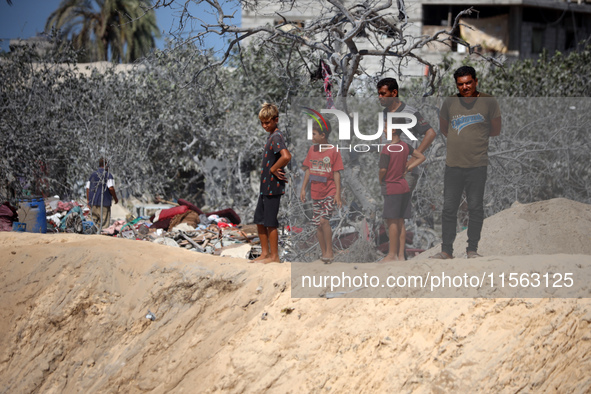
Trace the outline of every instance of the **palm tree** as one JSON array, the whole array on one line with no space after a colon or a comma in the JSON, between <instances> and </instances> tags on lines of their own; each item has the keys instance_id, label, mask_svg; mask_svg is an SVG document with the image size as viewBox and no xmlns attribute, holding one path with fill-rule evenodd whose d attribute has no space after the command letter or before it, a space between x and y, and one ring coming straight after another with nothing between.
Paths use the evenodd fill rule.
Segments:
<instances>
[{"instance_id":1,"label":"palm tree","mask_svg":"<svg viewBox=\"0 0 591 394\"><path fill-rule=\"evenodd\" d=\"M91 0L62 0L60 6L49 17L46 23L46 31L55 28L62 35L70 38L75 48L86 50L88 59L93 61L98 60L109 60L109 52L113 61L120 62L132 62L148 53L155 48L155 37L161 37L156 22L155 12L151 7L151 0L93 0L97 7L95 8Z\"/></svg>"}]
</instances>

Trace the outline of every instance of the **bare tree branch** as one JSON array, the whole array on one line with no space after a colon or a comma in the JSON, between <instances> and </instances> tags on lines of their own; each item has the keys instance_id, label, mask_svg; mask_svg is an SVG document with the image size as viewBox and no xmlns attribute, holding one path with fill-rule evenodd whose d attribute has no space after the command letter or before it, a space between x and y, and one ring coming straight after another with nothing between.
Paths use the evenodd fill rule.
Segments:
<instances>
[{"instance_id":1,"label":"bare tree branch","mask_svg":"<svg viewBox=\"0 0 591 394\"><path fill-rule=\"evenodd\" d=\"M300 47L300 51L305 50L307 55L326 59L333 67L335 72L333 78L337 80L335 96L346 97L356 76L365 73L364 60L370 58L380 58L384 67L386 59L394 60L400 66L400 60L414 60L429 67L428 91L424 95L432 94L435 90L435 84L439 75L438 69L422 57L420 50L431 42L438 42L451 47L452 42L457 42L468 47L471 53L476 53L470 44L454 36L454 32L459 27L461 18L476 11L472 8L462 11L455 17L453 25L430 36L426 35L415 37L403 35L408 26L406 8L403 0L397 0L398 16L393 15L390 11L394 5L392 0L382 2L373 0L346 2L339 0L330 0L308 3L307 7L313 7L314 17L302 26L295 27L283 11L292 11L302 4L294 0L282 2L278 4L267 1L241 2L243 8L255 11L270 9L270 15L276 15L280 22L273 26L268 24L249 27L245 27L231 23L233 16L226 13L221 2L217 0L199 0L193 2L185 1L178 30L183 30L191 20L199 21L203 31L192 34L183 43L201 41L205 36L213 34L231 38L227 46L217 61L207 65L204 71L225 64L234 50L239 50L240 44L246 40L259 40L259 44L280 45L288 41ZM188 12L188 3L209 6L211 14L216 15L216 24L206 23ZM177 2L172 0L166 3L157 2L155 7L170 6ZM196 73L195 78L199 77L202 73ZM495 60L482 56L489 61Z\"/></svg>"}]
</instances>

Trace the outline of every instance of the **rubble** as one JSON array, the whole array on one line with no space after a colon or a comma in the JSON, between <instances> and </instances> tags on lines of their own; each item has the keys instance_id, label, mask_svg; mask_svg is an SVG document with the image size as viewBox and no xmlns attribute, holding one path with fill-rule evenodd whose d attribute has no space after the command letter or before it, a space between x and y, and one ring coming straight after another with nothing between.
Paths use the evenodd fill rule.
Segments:
<instances>
[{"instance_id":1,"label":"rubble","mask_svg":"<svg viewBox=\"0 0 591 394\"><path fill-rule=\"evenodd\" d=\"M131 213L123 220L112 220L111 225L100 231L101 235L144 241L192 250L201 253L243 258L257 257L261 250L255 226L242 226L240 217L230 208L206 214L188 201L180 199L178 204L167 200L164 204L151 204L146 206L154 213L149 216L135 216ZM58 195L45 201L48 232L61 232L87 234L98 234L98 230L92 221L89 208L75 201L60 201ZM144 213L148 211L137 204L133 211Z\"/></svg>"},{"instance_id":2,"label":"rubble","mask_svg":"<svg viewBox=\"0 0 591 394\"><path fill-rule=\"evenodd\" d=\"M238 258L247 259L251 252L252 246L248 244L234 244L236 245L231 245L226 248L221 252L221 256L233 257Z\"/></svg>"}]
</instances>

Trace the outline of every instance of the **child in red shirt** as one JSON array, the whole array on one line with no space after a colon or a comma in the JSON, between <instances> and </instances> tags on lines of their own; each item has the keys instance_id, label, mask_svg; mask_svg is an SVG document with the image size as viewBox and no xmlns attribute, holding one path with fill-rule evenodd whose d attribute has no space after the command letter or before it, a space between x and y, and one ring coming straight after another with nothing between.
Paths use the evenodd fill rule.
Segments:
<instances>
[{"instance_id":1,"label":"child in red shirt","mask_svg":"<svg viewBox=\"0 0 591 394\"><path fill-rule=\"evenodd\" d=\"M400 233L404 224L404 219L411 219L411 192L408 184L405 178L406 174L425 160L425 156L421 153L404 142L400 138L401 130L397 130L393 133L391 143L385 146L381 152L379 164L379 179L384 197L384 202L383 217L386 221L389 235L389 253L381 262L385 262L399 260L404 260L404 249L400 247ZM408 164L407 159L410 154L415 160Z\"/></svg>"},{"instance_id":2,"label":"child in red shirt","mask_svg":"<svg viewBox=\"0 0 591 394\"><path fill-rule=\"evenodd\" d=\"M322 254L321 260L327 264L334 261L332 242L332 232L329 221L336 206L342 207L341 192L340 171L344 170L341 156L335 147L326 148L322 145L327 145L331 129L330 123L326 122L322 127L317 124L313 125L313 141L315 145L311 146L302 166L305 174L300 196L302 202L306 202L306 189L310 180L311 190L311 196L313 200L313 217L312 222L317 228L317 235Z\"/></svg>"}]
</instances>

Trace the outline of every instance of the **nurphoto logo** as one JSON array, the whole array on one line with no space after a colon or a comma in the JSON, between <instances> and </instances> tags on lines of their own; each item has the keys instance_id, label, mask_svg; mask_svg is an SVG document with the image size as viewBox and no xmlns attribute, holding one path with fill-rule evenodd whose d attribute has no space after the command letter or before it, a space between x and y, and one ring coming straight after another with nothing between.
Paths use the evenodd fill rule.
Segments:
<instances>
[{"instance_id":1,"label":"nurphoto logo","mask_svg":"<svg viewBox=\"0 0 591 394\"><path fill-rule=\"evenodd\" d=\"M302 107L303 112L309 116L307 123L307 139L311 141L314 122L318 125L321 130L328 129L327 122L322 114L330 114L336 116L338 123L338 141L351 141L351 122L353 125L353 131L355 136L362 141L373 141L380 140L385 132L387 141L392 141L393 130L400 130L411 140L416 141L417 139L409 130L417 124L417 119L415 115L411 113L399 112L385 114L381 112L377 113L378 123L378 130L373 134L365 134L360 131L359 126L359 115L357 111L352 114L353 122L345 112L335 109L322 109L318 111L308 107ZM372 146L377 148L379 152L384 146L388 146L388 150L392 152L402 151L402 149L396 150L398 145L394 144L389 146L385 143L375 143L373 144L353 144L337 146L330 144L320 144L320 151L327 150L336 147L337 151L345 150L351 152L352 150L356 152L366 152L370 151Z\"/></svg>"}]
</instances>

